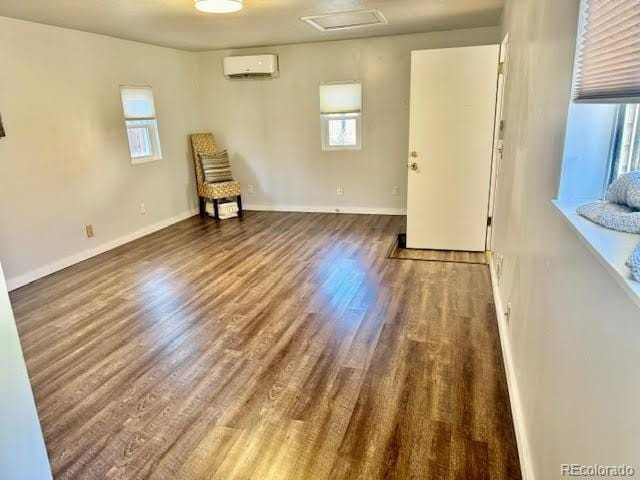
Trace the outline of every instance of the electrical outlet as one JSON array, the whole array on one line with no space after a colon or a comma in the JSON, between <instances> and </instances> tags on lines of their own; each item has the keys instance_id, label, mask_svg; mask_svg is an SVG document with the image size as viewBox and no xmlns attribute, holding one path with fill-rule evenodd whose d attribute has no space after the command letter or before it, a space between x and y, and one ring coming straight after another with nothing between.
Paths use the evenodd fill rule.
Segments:
<instances>
[{"instance_id":1,"label":"electrical outlet","mask_svg":"<svg viewBox=\"0 0 640 480\"><path fill-rule=\"evenodd\" d=\"M512 304L509 302L508 301L506 308L505 312L504 312L506 324L509 325L511 317L512 309Z\"/></svg>"},{"instance_id":2,"label":"electrical outlet","mask_svg":"<svg viewBox=\"0 0 640 480\"><path fill-rule=\"evenodd\" d=\"M247 191L249 194L253 194L254 192L254 186L252 184L248 184L247 187Z\"/></svg>"},{"instance_id":3,"label":"electrical outlet","mask_svg":"<svg viewBox=\"0 0 640 480\"><path fill-rule=\"evenodd\" d=\"M392 195L394 196L398 196L399 194L399 186L395 185L392 190Z\"/></svg>"},{"instance_id":4,"label":"electrical outlet","mask_svg":"<svg viewBox=\"0 0 640 480\"><path fill-rule=\"evenodd\" d=\"M87 238L91 238L94 237L94 230L92 225L86 225L86 232Z\"/></svg>"},{"instance_id":5,"label":"electrical outlet","mask_svg":"<svg viewBox=\"0 0 640 480\"><path fill-rule=\"evenodd\" d=\"M343 188L342 186L338 186L337 189L337 195L339 196L343 196L344 192Z\"/></svg>"},{"instance_id":6,"label":"electrical outlet","mask_svg":"<svg viewBox=\"0 0 640 480\"><path fill-rule=\"evenodd\" d=\"M140 213L143 215L145 215L147 213L145 204L144 203L140 203L139 208Z\"/></svg>"}]
</instances>

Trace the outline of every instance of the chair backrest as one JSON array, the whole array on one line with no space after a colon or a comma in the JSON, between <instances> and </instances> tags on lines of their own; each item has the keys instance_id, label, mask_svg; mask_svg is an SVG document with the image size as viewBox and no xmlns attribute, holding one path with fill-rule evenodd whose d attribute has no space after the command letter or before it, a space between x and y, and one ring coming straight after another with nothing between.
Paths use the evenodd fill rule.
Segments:
<instances>
[{"instance_id":1,"label":"chair backrest","mask_svg":"<svg viewBox=\"0 0 640 480\"><path fill-rule=\"evenodd\" d=\"M208 155L212 155L216 153L217 149L213 135L210 133L198 133L190 135L192 149L198 187L204 184L204 175L201 162L199 156L201 154Z\"/></svg>"}]
</instances>

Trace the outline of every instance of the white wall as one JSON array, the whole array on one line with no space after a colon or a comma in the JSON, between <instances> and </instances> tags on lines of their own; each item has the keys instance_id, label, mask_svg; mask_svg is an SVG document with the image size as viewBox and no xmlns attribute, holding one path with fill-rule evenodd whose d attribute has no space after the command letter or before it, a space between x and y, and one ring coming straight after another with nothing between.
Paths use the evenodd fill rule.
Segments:
<instances>
[{"instance_id":1,"label":"white wall","mask_svg":"<svg viewBox=\"0 0 640 480\"><path fill-rule=\"evenodd\" d=\"M197 206L187 135L195 130L213 130L220 144L231 149L234 172L243 185L246 206L253 207L402 213L406 204L406 170L410 50L493 43L498 40L498 27L236 51L232 53L274 52L280 55L282 77L268 81L229 81L222 76L221 60L229 51L196 54L0 17L0 110L8 136L0 141L0 254L11 289L192 214ZM322 81L360 79L364 88L363 150L359 152L321 152L317 86ZM164 158L158 162L131 167L118 89L120 84L153 85ZM96 236L87 240L84 227L92 223ZM344 197L336 196L337 186L344 186ZM146 204L146 216L139 212L140 203ZM249 184L255 185L253 195L246 190Z\"/></svg>"},{"instance_id":2,"label":"white wall","mask_svg":"<svg viewBox=\"0 0 640 480\"><path fill-rule=\"evenodd\" d=\"M2 270L0 264L0 383L1 387L0 402L0 475L3 480L45 480L52 479L47 453L29 380Z\"/></svg>"},{"instance_id":3,"label":"white wall","mask_svg":"<svg viewBox=\"0 0 640 480\"><path fill-rule=\"evenodd\" d=\"M187 136L199 126L199 110L197 101L196 54L190 53L0 17L0 108L7 137L0 140L0 254L10 286L14 287L101 250L189 214L197 206ZM164 159L160 161L131 167L119 93L120 84L153 85ZM87 240L84 229L86 224L93 224L96 237ZM147 215L141 215L138 208L141 202L146 203Z\"/></svg>"},{"instance_id":4,"label":"white wall","mask_svg":"<svg viewBox=\"0 0 640 480\"><path fill-rule=\"evenodd\" d=\"M406 209L406 172L408 142L410 54L411 50L497 43L500 35L497 28L477 29L252 49L218 51L201 54L198 59L204 126L215 134L219 144L230 150L234 175L243 185L243 200L248 207L287 209L370 211L385 213L400 213ZM318 87L322 81L360 80L363 86L363 116L362 151L321 151ZM232 54L249 54L274 53L279 54L281 77L273 80L227 80L222 73L222 57ZM337 196L338 185L344 188L344 197ZM254 194L248 193L247 184L254 185ZM399 195L392 195L397 185Z\"/></svg>"},{"instance_id":5,"label":"white wall","mask_svg":"<svg viewBox=\"0 0 640 480\"><path fill-rule=\"evenodd\" d=\"M513 305L507 333L513 356L513 363L535 478L541 480L560 478L560 463L608 464L625 463L640 467L640 384L637 380L640 361L640 312L638 308L549 203L557 195L570 93L579 0L509 0L504 17L504 31L509 33L510 44L505 103L505 151L498 189L494 244L497 252L504 255L504 271L500 284L502 301Z\"/></svg>"}]
</instances>

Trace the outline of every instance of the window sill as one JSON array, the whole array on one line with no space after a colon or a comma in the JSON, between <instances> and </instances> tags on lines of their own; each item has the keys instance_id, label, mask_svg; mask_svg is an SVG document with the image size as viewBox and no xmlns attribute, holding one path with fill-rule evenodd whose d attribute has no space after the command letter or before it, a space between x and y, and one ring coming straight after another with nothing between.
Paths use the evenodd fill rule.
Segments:
<instances>
[{"instance_id":1,"label":"window sill","mask_svg":"<svg viewBox=\"0 0 640 480\"><path fill-rule=\"evenodd\" d=\"M147 157L131 158L131 163L133 166L152 162L161 160L163 158L159 156L153 156L151 157Z\"/></svg>"},{"instance_id":2,"label":"window sill","mask_svg":"<svg viewBox=\"0 0 640 480\"><path fill-rule=\"evenodd\" d=\"M363 149L359 146L355 146L335 147L326 147L322 146L322 151L328 151L332 152L339 151L359 151Z\"/></svg>"},{"instance_id":3,"label":"window sill","mask_svg":"<svg viewBox=\"0 0 640 480\"><path fill-rule=\"evenodd\" d=\"M563 202L555 199L552 203L599 261L624 289L636 304L640 307L640 283L632 279L629 269L625 263L637 245L640 240L640 235L615 231L603 227L583 217L576 213L577 204L573 202Z\"/></svg>"}]
</instances>

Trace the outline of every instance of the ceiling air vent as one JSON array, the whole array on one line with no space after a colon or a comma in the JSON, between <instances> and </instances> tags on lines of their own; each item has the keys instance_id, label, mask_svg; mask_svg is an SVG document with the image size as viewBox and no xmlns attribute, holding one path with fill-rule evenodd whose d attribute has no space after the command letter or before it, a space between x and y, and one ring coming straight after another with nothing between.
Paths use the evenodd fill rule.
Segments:
<instances>
[{"instance_id":1,"label":"ceiling air vent","mask_svg":"<svg viewBox=\"0 0 640 480\"><path fill-rule=\"evenodd\" d=\"M388 22L381 12L375 8L369 10L365 10L342 12L320 15L301 17L301 20L321 31L325 32L339 30L350 29L387 24Z\"/></svg>"}]
</instances>

